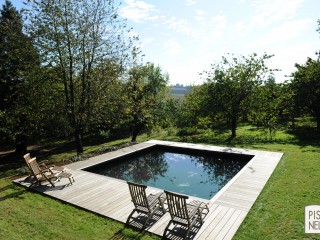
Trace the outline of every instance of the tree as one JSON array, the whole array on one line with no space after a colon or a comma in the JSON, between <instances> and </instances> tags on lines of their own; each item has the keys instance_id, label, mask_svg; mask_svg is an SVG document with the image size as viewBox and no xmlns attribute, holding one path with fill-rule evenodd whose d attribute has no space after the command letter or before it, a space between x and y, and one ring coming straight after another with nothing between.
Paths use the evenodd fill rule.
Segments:
<instances>
[{"instance_id":1,"label":"tree","mask_svg":"<svg viewBox=\"0 0 320 240\"><path fill-rule=\"evenodd\" d=\"M291 81L286 81L281 85L280 92L280 104L279 102L280 110L280 117L282 121L291 121L291 127L295 129L295 117L299 116L299 110L296 103L295 92L291 83Z\"/></svg>"},{"instance_id":2,"label":"tree","mask_svg":"<svg viewBox=\"0 0 320 240\"><path fill-rule=\"evenodd\" d=\"M35 71L35 68L39 68L39 58L37 53L32 44L32 40L27 35L23 33L23 27L22 16L13 6L10 1L6 0L1 11L0 22L0 112L2 112L0 119L0 130L7 140L15 140L16 144L16 152L19 154L23 154L26 150L27 146L26 140L27 136L32 130L30 119L26 111L27 103L31 98L28 87L32 76L31 73Z\"/></svg>"},{"instance_id":3,"label":"tree","mask_svg":"<svg viewBox=\"0 0 320 240\"><path fill-rule=\"evenodd\" d=\"M317 129L320 130L320 104L319 106L320 98L320 60L314 60L309 57L305 65L301 65L297 64L294 66L298 69L292 75L293 78L291 83L295 96L295 102L300 110L305 111L315 117L317 124Z\"/></svg>"},{"instance_id":4,"label":"tree","mask_svg":"<svg viewBox=\"0 0 320 240\"><path fill-rule=\"evenodd\" d=\"M223 57L221 63L213 64L207 75L208 91L209 103L212 108L213 115L217 115L231 124L232 138L236 136L237 123L239 118L247 116L250 96L254 93L255 88L259 86L263 83L265 75L271 74L273 70L267 68L264 62L273 56L265 54L259 58L256 53L247 57L242 56L238 58L234 56Z\"/></svg>"},{"instance_id":5,"label":"tree","mask_svg":"<svg viewBox=\"0 0 320 240\"><path fill-rule=\"evenodd\" d=\"M205 118L209 124L214 122L214 119L216 115L216 111L213 111L213 107L210 102L210 92L209 87L212 87L212 84L205 83L198 86L193 86L190 93L185 95L181 108L182 113L182 117L179 123L179 127L189 127L197 125L199 126Z\"/></svg>"},{"instance_id":6,"label":"tree","mask_svg":"<svg viewBox=\"0 0 320 240\"><path fill-rule=\"evenodd\" d=\"M161 67L155 67L153 63L149 63L143 66L136 66L130 69L129 74L129 78L127 84L126 91L128 95L128 114L129 120L128 120L132 133L132 137L131 141L135 143L138 133L146 127L154 124L157 118L156 109L157 103L161 98L161 94L165 89L169 78L168 75L162 73Z\"/></svg>"},{"instance_id":7,"label":"tree","mask_svg":"<svg viewBox=\"0 0 320 240\"><path fill-rule=\"evenodd\" d=\"M42 63L47 66L51 66L58 70L57 74L59 78L56 80L62 82L65 102L64 104L70 125L73 129L73 134L75 139L77 152L79 154L83 152L82 141L82 136L93 115L94 100L101 91L95 92L97 85L101 85L101 80L105 80L109 78L107 77L100 79L95 78L96 69L101 67L107 62L113 62L123 71L130 54L132 44L131 40L126 41L124 35L127 30L125 20L120 18L118 14L118 9L113 0L64 0L58 1L44 0L42 1L30 0L28 2L30 10L28 13L29 22L28 31L35 39L35 43L42 57Z\"/></svg>"},{"instance_id":8,"label":"tree","mask_svg":"<svg viewBox=\"0 0 320 240\"><path fill-rule=\"evenodd\" d=\"M315 30L320 33L320 20L319 18L317 22L318 24L318 28ZM317 51L318 58L320 58L320 50L318 53Z\"/></svg>"},{"instance_id":9,"label":"tree","mask_svg":"<svg viewBox=\"0 0 320 240\"><path fill-rule=\"evenodd\" d=\"M120 65L112 61L106 60L100 67L95 69L94 75L96 80L92 90L96 95L92 102L91 109L91 115L95 117L90 118L90 127L88 130L94 134L99 133L110 133L110 131L121 127L122 121L121 120L125 118L126 100L125 86L124 81L120 81L119 78L121 78L122 70Z\"/></svg>"},{"instance_id":10,"label":"tree","mask_svg":"<svg viewBox=\"0 0 320 240\"><path fill-rule=\"evenodd\" d=\"M281 85L276 83L274 77L270 76L264 83L261 87L260 85L251 96L252 97L250 106L249 117L248 117L251 122L268 130L271 140L276 130L276 125L280 114L281 108L281 96L282 92L281 89Z\"/></svg>"},{"instance_id":11,"label":"tree","mask_svg":"<svg viewBox=\"0 0 320 240\"><path fill-rule=\"evenodd\" d=\"M157 125L161 127L162 128L166 128L176 126L181 119L181 104L178 99L173 98L168 92L163 95L163 96L159 97L159 101L157 101L157 105L155 108L156 113L155 114L157 117Z\"/></svg>"}]
</instances>

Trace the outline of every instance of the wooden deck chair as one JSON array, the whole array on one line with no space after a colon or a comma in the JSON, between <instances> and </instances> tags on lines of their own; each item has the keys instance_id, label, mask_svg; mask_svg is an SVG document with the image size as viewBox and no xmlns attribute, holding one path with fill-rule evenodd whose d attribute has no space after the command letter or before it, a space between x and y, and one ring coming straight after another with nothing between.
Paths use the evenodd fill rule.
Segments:
<instances>
[{"instance_id":1,"label":"wooden deck chair","mask_svg":"<svg viewBox=\"0 0 320 240\"><path fill-rule=\"evenodd\" d=\"M47 166L43 163L42 163L38 165L39 169L43 172L60 173L65 171L65 168L60 166L50 165L52 166ZM31 172L32 172L29 165L29 161L32 159L35 159L36 161L36 157L32 158L31 159L30 153L28 153L23 156L25 160L27 165ZM36 163L38 164L37 161Z\"/></svg>"},{"instance_id":2,"label":"wooden deck chair","mask_svg":"<svg viewBox=\"0 0 320 240\"><path fill-rule=\"evenodd\" d=\"M35 158L28 160L28 165L36 181L40 186L42 182L46 182L47 180L54 188L55 186L54 182L55 182L59 180L59 178L58 173L45 172L40 170L38 163L37 163Z\"/></svg>"},{"instance_id":3,"label":"wooden deck chair","mask_svg":"<svg viewBox=\"0 0 320 240\"><path fill-rule=\"evenodd\" d=\"M157 210L161 208L163 213L165 213L164 205L165 197L164 193L162 192L155 194L146 195L146 190L147 186L130 182L127 182L129 187L129 189L133 203L135 208L129 216L126 223L128 225L129 221L131 217L135 211L146 214L148 216L146 220L143 225L142 229L144 229L148 222L150 220Z\"/></svg>"},{"instance_id":4,"label":"wooden deck chair","mask_svg":"<svg viewBox=\"0 0 320 240\"><path fill-rule=\"evenodd\" d=\"M29 153L27 153L24 157L25 160L27 165L31 172L30 176L35 176L34 173L35 170L38 169L37 171L39 171L46 176L43 177L48 178L56 178L58 182L61 178L68 178L71 185L75 181L72 174L67 172L66 172L65 168L60 166L56 166L52 165L53 166L47 166L44 164L43 163L39 165L38 164L36 160L36 157L32 158L31 158ZM30 166L30 162L32 159L32 165L34 166ZM49 181L51 184L52 186L53 181Z\"/></svg>"},{"instance_id":5,"label":"wooden deck chair","mask_svg":"<svg viewBox=\"0 0 320 240\"><path fill-rule=\"evenodd\" d=\"M197 222L203 223L203 215L205 210L206 215L209 211L207 204L196 200L189 203L185 202L189 198L188 196L170 192L168 191L164 191L166 195L168 207L171 219L166 228L163 236L165 236L168 229L171 224L176 224L181 225L187 227L187 232L184 238L185 239L189 236L190 230L194 227Z\"/></svg>"}]
</instances>

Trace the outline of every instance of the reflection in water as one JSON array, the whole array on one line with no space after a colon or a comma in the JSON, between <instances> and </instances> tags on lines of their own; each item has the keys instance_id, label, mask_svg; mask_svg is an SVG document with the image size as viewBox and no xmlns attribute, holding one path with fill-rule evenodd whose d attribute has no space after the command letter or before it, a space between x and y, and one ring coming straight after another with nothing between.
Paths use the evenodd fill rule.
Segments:
<instances>
[{"instance_id":1,"label":"reflection in water","mask_svg":"<svg viewBox=\"0 0 320 240\"><path fill-rule=\"evenodd\" d=\"M103 165L100 165L86 170L107 176L143 184L180 193L186 194L203 198L210 199L234 176L235 176L248 161L234 157L216 156L214 154L186 154L167 151L153 150L142 154L139 156L133 156L125 158L121 158Z\"/></svg>"},{"instance_id":2,"label":"reflection in water","mask_svg":"<svg viewBox=\"0 0 320 240\"><path fill-rule=\"evenodd\" d=\"M168 169L168 163L164 160L164 156L160 154L154 153L156 152L152 152L132 159L131 158L121 161L116 161L107 165L103 166L104 167L95 172L103 175L128 181L139 183L146 183L150 181L156 182L159 177L164 177Z\"/></svg>"}]
</instances>

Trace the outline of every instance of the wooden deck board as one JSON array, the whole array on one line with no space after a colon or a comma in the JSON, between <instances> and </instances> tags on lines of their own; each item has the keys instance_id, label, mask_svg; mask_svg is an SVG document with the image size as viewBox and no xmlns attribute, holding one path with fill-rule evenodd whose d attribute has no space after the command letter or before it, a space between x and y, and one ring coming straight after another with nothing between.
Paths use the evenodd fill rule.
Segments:
<instances>
[{"instance_id":1,"label":"wooden deck board","mask_svg":"<svg viewBox=\"0 0 320 240\"><path fill-rule=\"evenodd\" d=\"M229 208L225 215L223 217L215 227L210 233L208 237L205 239L216 239L219 234L224 231L228 231L224 229L228 228L226 227L227 223L232 216L232 215L236 213L236 209L230 208Z\"/></svg>"},{"instance_id":2,"label":"wooden deck board","mask_svg":"<svg viewBox=\"0 0 320 240\"><path fill-rule=\"evenodd\" d=\"M57 183L55 188L44 186L31 186L36 190L50 196L75 205L99 214L122 222L126 222L128 217L134 208L131 199L128 187L125 181L102 176L81 170L87 167L119 156L152 146L159 144L170 146L183 147L216 151L241 153L256 156L248 164L247 168L243 169L239 174L234 177L219 194L211 200L202 200L209 203L209 211L201 228L196 230L194 239L231 239L236 232L275 168L283 153L277 153L253 150L226 148L211 146L193 144L156 141L151 141L139 144L113 152L104 154L82 162L77 162L67 166L67 171L73 174L75 182L70 186L68 179L63 179ZM155 217L148 229L146 230L161 236L170 220L170 216L168 212ZM23 182L24 179L18 179L15 182L30 188L30 181ZM163 190L150 187L147 187L147 194L158 192ZM190 197L190 201L198 198ZM139 216L134 214L133 217Z\"/></svg>"},{"instance_id":3,"label":"wooden deck board","mask_svg":"<svg viewBox=\"0 0 320 240\"><path fill-rule=\"evenodd\" d=\"M245 211L241 211L241 212L237 218L233 223L231 227L226 234L223 239L231 239L234 235L240 226L247 214L247 212Z\"/></svg>"},{"instance_id":4,"label":"wooden deck board","mask_svg":"<svg viewBox=\"0 0 320 240\"><path fill-rule=\"evenodd\" d=\"M226 222L224 226L219 232L216 236L215 239L216 240L224 239L225 235L229 232L230 229L241 213L241 210L236 209L230 217Z\"/></svg>"}]
</instances>

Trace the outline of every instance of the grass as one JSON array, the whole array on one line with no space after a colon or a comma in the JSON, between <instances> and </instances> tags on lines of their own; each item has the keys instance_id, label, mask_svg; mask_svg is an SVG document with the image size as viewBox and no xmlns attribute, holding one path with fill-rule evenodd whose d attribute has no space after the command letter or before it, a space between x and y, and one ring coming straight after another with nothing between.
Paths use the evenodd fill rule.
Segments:
<instances>
[{"instance_id":1,"label":"grass","mask_svg":"<svg viewBox=\"0 0 320 240\"><path fill-rule=\"evenodd\" d=\"M73 206L42 195L19 186L12 183L12 179L16 177L19 172L13 169L0 172L0 239L74 239L78 240L85 239L111 239L120 240L139 239L143 240L160 239L158 236L143 232L139 232L130 228L125 228L122 223L79 209ZM50 148L47 144L42 151L36 148L34 152L45 153L40 155L40 159L46 158L52 163L58 162L59 159L70 159L76 154L72 151L61 152L58 154L49 155L48 152ZM99 144L85 147L85 155L93 155L102 148L109 146L120 146L129 141L127 138L122 140L114 141L108 144ZM23 166L23 162L8 164L2 155L0 159L0 168L5 165L16 166ZM15 161L17 160L8 153L8 160ZM59 146L64 143L60 142L52 145ZM54 153L57 148L53 148Z\"/></svg>"},{"instance_id":2,"label":"grass","mask_svg":"<svg viewBox=\"0 0 320 240\"><path fill-rule=\"evenodd\" d=\"M254 239L264 235L266 239L302 239L308 237L304 232L304 206L316 204L320 192L316 185L320 175L319 170L316 169L319 163L320 154L312 152L303 152L292 146L286 146L287 150L282 160L251 210L234 239ZM319 235L314 235L311 239L320 239Z\"/></svg>"},{"instance_id":3,"label":"grass","mask_svg":"<svg viewBox=\"0 0 320 240\"><path fill-rule=\"evenodd\" d=\"M320 235L312 234L304 234L304 206L319 204L320 189L318 185L320 177L320 138L311 127L304 128L300 126L294 131L278 131L273 139L261 130L245 125L239 127L236 138L230 139L230 132L226 130L210 130L194 132L194 135L176 136L177 129L159 130L139 136L138 140L142 142L151 139L189 142L274 151L280 151L285 153L271 177L233 239L320 239ZM156 236L137 232L131 229L124 228L123 224L93 214L17 186L11 183L11 175L18 173L14 170L8 170L0 173L0 239L25 239L29 238L42 239L160 239ZM90 144L85 147L85 155L95 155L102 149L112 146L120 146L130 140L128 138L107 143ZM61 151L57 154L50 154L56 151L48 152L44 151L43 160L44 156L52 162L56 162L75 156L73 151Z\"/></svg>"},{"instance_id":4,"label":"grass","mask_svg":"<svg viewBox=\"0 0 320 240\"><path fill-rule=\"evenodd\" d=\"M125 228L121 223L101 217L86 211L80 210L70 205L62 203L53 199L44 196L13 184L9 179L2 178L0 181L0 209L1 213L0 220L0 239L91 239L158 239L148 234L139 233L131 229Z\"/></svg>"}]
</instances>

